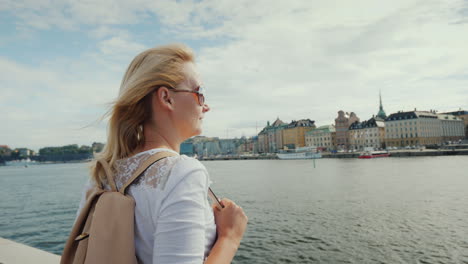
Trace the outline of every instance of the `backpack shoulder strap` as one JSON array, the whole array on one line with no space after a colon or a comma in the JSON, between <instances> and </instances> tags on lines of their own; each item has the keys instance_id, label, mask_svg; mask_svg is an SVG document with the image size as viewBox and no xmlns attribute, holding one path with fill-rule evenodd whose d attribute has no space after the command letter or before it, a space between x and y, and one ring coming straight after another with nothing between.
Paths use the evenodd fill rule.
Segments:
<instances>
[{"instance_id":1,"label":"backpack shoulder strap","mask_svg":"<svg viewBox=\"0 0 468 264\"><path fill-rule=\"evenodd\" d=\"M141 164L138 168L133 174L131 178L125 183L119 191L120 193L125 194L125 191L128 186L132 184L133 181L137 178L149 167L156 162L167 157L179 155L172 152L164 151L163 152L159 152L151 156Z\"/></svg>"},{"instance_id":2,"label":"backpack shoulder strap","mask_svg":"<svg viewBox=\"0 0 468 264\"><path fill-rule=\"evenodd\" d=\"M100 159L96 161L99 163L100 163L104 170L107 178L108 183L110 186L112 190L112 191L116 192L117 190L114 179L112 170L111 169L108 163L103 159Z\"/></svg>"}]
</instances>

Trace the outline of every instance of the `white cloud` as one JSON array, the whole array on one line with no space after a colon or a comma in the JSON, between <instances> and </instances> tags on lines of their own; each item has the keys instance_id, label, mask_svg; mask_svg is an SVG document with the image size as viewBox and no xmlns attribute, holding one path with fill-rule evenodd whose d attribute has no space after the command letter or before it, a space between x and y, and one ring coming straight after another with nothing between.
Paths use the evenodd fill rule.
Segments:
<instances>
[{"instance_id":1,"label":"white cloud","mask_svg":"<svg viewBox=\"0 0 468 264\"><path fill-rule=\"evenodd\" d=\"M18 11L21 26L45 29L53 27L65 30L78 30L84 25L90 28L88 32L96 41L96 49L80 55L80 60L74 61L67 59L45 64L38 70L0 59L0 69L9 87L0 100L7 101L19 97L18 90L37 94L37 101L47 104L52 100L43 97L30 87L35 81L75 119L88 120L104 108L99 106L113 99L124 71L131 59L146 47L141 38L135 38L138 33L122 29L120 25L145 23L154 25L169 40L186 39L189 45L194 42L201 47L197 52L200 70L208 89L207 99L212 108L205 121L205 135L224 137L229 129L229 136L253 135L257 123L260 130L267 120L273 121L277 116L287 122L293 119L310 118L317 121L317 125L332 123L338 110L354 111L363 119L369 118L378 111L378 92L382 90L385 110L389 113L397 110L424 109L454 110L459 107L468 108L468 70L467 31L468 3L463 1L288 1L160 1L140 0L136 2L122 1L75 1L63 2L26 0L19 2L6 2L5 9ZM56 131L61 131L71 119L57 113L46 112L41 116L31 116L30 120L51 117L62 121ZM27 117L27 112L20 112L12 119L21 120ZM90 106L94 112L82 111ZM73 135L80 135L81 131L75 131Z\"/></svg>"},{"instance_id":2,"label":"white cloud","mask_svg":"<svg viewBox=\"0 0 468 264\"><path fill-rule=\"evenodd\" d=\"M88 79L83 79L66 70L55 68L33 68L0 58L0 74L1 84L0 111L5 114L0 117L0 123L7 124L0 126L0 138L12 147L27 146L36 149L45 145L74 143L83 144L89 144L94 140L104 140L105 131L101 125L94 122L104 113L107 105L117 95L119 80L109 81L100 80L86 68L81 68L82 72L89 71ZM82 128L90 125L90 128L82 129Z\"/></svg>"},{"instance_id":3,"label":"white cloud","mask_svg":"<svg viewBox=\"0 0 468 264\"><path fill-rule=\"evenodd\" d=\"M242 28L242 21L236 21L241 29L231 42L221 47L210 47L200 51L200 67L212 94L214 109L223 112L216 115L212 123L207 117L207 127L222 135L222 130L243 120L273 120L277 115L285 121L293 119L308 118L317 120L319 124L332 123L338 110L355 111L363 119L369 118L378 111L378 90L383 89L385 107L387 113L399 110L426 109L452 110L468 106L466 94L468 68L465 64L468 54L464 46L468 45L467 25L454 25L449 23L457 19L457 1L451 6L434 1L428 2L405 3L398 8L375 8L373 13L365 6L350 6L339 10L346 10L347 14L331 11L329 6L319 7L318 18L306 12L298 13L286 7L278 14L261 17L256 23ZM465 78L449 81L443 78L455 73ZM222 115L230 119L222 121ZM355 18L356 13L363 15Z\"/></svg>"},{"instance_id":4,"label":"white cloud","mask_svg":"<svg viewBox=\"0 0 468 264\"><path fill-rule=\"evenodd\" d=\"M41 29L47 29L51 27L55 27L67 30L74 28L76 31L80 25L108 25L131 24L137 23L145 18L145 7L150 1L116 1L110 0L90 1L88 0L82 1L42 0L24 0L20 1L13 0L2 3L3 10L10 11L20 19L20 23L25 24L31 27Z\"/></svg>"},{"instance_id":5,"label":"white cloud","mask_svg":"<svg viewBox=\"0 0 468 264\"><path fill-rule=\"evenodd\" d=\"M145 46L129 40L128 34L123 36L113 36L107 39L103 40L99 42L98 47L101 53L106 56L109 55L113 55L125 53L126 54L135 54L144 50Z\"/></svg>"}]
</instances>

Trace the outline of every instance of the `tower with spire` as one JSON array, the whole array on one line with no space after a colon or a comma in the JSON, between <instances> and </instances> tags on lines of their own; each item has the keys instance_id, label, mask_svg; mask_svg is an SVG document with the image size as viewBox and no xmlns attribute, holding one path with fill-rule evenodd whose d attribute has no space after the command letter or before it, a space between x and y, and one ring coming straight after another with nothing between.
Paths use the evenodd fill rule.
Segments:
<instances>
[{"instance_id":1,"label":"tower with spire","mask_svg":"<svg viewBox=\"0 0 468 264\"><path fill-rule=\"evenodd\" d=\"M380 104L378 113L376 117L379 118L383 120L387 117L385 112L383 108L381 95L381 91L379 89L379 94Z\"/></svg>"}]
</instances>

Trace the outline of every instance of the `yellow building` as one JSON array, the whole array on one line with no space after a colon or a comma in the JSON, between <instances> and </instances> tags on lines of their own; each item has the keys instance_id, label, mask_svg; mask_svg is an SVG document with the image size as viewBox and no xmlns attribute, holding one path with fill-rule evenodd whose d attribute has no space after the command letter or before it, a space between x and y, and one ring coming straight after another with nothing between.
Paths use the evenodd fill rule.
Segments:
<instances>
[{"instance_id":1,"label":"yellow building","mask_svg":"<svg viewBox=\"0 0 468 264\"><path fill-rule=\"evenodd\" d=\"M306 132L311 130L316 127L313 120L307 119L301 119L303 120L293 121L285 127L282 131L283 144L284 148L290 149L294 149L300 147L305 147L305 136Z\"/></svg>"}]
</instances>

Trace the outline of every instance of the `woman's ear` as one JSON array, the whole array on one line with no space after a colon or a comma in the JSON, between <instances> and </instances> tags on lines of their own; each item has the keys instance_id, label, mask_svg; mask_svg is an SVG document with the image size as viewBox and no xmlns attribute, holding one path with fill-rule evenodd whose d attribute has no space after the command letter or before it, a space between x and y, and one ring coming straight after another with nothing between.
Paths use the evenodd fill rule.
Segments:
<instances>
[{"instance_id":1,"label":"woman's ear","mask_svg":"<svg viewBox=\"0 0 468 264\"><path fill-rule=\"evenodd\" d=\"M163 86L156 91L157 93L155 97L156 97L156 99L161 106L165 108L169 108L172 109L174 101L171 94L167 88Z\"/></svg>"}]
</instances>

